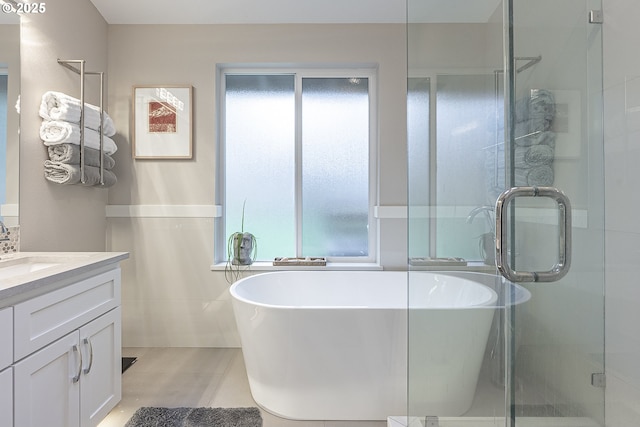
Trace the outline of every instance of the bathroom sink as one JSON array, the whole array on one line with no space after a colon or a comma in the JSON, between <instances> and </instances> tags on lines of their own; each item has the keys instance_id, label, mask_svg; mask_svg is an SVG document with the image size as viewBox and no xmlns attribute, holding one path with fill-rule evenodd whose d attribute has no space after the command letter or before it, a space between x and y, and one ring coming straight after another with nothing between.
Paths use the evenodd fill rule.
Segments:
<instances>
[{"instance_id":1,"label":"bathroom sink","mask_svg":"<svg viewBox=\"0 0 640 427\"><path fill-rule=\"evenodd\" d=\"M55 262L44 257L27 257L23 258L20 258L4 260L0 260L0 280L7 279L31 273L48 268L60 265L62 262Z\"/></svg>"}]
</instances>

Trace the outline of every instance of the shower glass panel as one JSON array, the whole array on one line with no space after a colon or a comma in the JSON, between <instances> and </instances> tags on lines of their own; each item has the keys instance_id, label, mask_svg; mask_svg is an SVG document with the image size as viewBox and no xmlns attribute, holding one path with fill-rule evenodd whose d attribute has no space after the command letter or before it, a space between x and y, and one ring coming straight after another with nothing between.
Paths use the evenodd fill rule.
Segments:
<instances>
[{"instance_id":1,"label":"shower glass panel","mask_svg":"<svg viewBox=\"0 0 640 427\"><path fill-rule=\"evenodd\" d=\"M553 283L526 283L520 284L531 292L530 303L515 306L509 313L510 328L516 333L508 337L510 349L509 419L516 420L523 415L538 420L537 425L549 425L549 419L560 417L587 426L604 426L604 389L602 385L604 368L604 217L602 105L602 44L601 25L589 19L602 9L601 1L586 0L542 1L513 0L511 6L512 56L540 55L543 59L534 66L518 73L519 61L507 75L509 97L510 137L505 149L511 170L508 179L510 186L534 185L558 187L570 199L572 208L572 259L570 272L563 278ZM550 199L522 198L511 209L512 234L506 243L513 263L520 270L534 271L547 270L558 260L558 209ZM542 162L549 155L550 161Z\"/></svg>"},{"instance_id":2,"label":"shower glass panel","mask_svg":"<svg viewBox=\"0 0 640 427\"><path fill-rule=\"evenodd\" d=\"M602 50L600 25L588 21L601 7L601 0L554 0L456 1L459 7L445 8L436 0L408 0L408 208L408 425L471 426L604 426L604 232L604 215L602 109ZM572 260L570 272L557 282L510 283L495 269L495 202L501 192L512 187L556 187L570 199L572 209ZM547 271L559 263L559 205L551 199L524 197L512 200L507 210L508 237L504 243L511 267L520 271ZM453 283L453 278L463 278L495 293L495 300L483 303L465 300L460 293L456 304L439 306L430 301ZM481 348L479 361L471 355Z\"/></svg>"},{"instance_id":3,"label":"shower glass panel","mask_svg":"<svg viewBox=\"0 0 640 427\"><path fill-rule=\"evenodd\" d=\"M409 198L408 225L409 282L408 397L407 414L410 425L468 426L505 424L504 342L501 325L504 318L504 289L510 285L498 275L492 260L495 222L492 211L496 195L496 181L502 189L504 182L504 162L498 165L494 161L503 125L504 98L501 90L503 64L502 39L502 6L497 2L474 9L477 16L455 16L451 11L465 12L471 1L443 12L443 2L408 0L408 102L407 107ZM489 299L476 298L484 293Z\"/></svg>"}]
</instances>

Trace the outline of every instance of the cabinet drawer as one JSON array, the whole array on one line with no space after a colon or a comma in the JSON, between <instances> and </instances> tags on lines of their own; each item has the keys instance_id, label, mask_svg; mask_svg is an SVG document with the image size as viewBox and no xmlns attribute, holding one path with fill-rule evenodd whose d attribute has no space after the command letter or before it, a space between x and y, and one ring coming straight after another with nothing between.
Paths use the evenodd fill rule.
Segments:
<instances>
[{"instance_id":1,"label":"cabinet drawer","mask_svg":"<svg viewBox=\"0 0 640 427\"><path fill-rule=\"evenodd\" d=\"M32 299L14 306L14 361L19 360L112 309L120 305L121 296L120 283L120 269L116 268Z\"/></svg>"},{"instance_id":2,"label":"cabinet drawer","mask_svg":"<svg viewBox=\"0 0 640 427\"><path fill-rule=\"evenodd\" d=\"M0 310L0 371L12 364L13 360L13 310L10 306L9 308L1 309Z\"/></svg>"}]
</instances>

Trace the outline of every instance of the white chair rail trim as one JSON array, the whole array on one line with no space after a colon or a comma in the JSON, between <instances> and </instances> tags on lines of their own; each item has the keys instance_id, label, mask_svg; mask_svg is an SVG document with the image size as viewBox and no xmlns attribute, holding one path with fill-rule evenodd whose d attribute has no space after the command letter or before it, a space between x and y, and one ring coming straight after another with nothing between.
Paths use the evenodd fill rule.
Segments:
<instances>
[{"instance_id":1,"label":"white chair rail trim","mask_svg":"<svg viewBox=\"0 0 640 427\"><path fill-rule=\"evenodd\" d=\"M106 218L113 218L153 217L155 218L172 217L195 218L214 218L222 216L222 206L218 205L106 205ZM406 206L376 206L374 209L374 216L379 219L402 219L407 217Z\"/></svg>"},{"instance_id":2,"label":"white chair rail trim","mask_svg":"<svg viewBox=\"0 0 640 427\"><path fill-rule=\"evenodd\" d=\"M106 217L109 218L214 218L222 216L222 207L218 205L106 205Z\"/></svg>"},{"instance_id":3,"label":"white chair rail trim","mask_svg":"<svg viewBox=\"0 0 640 427\"><path fill-rule=\"evenodd\" d=\"M217 218L222 216L222 205L106 205L106 218ZM411 218L465 218L474 206L455 207L441 206L442 207L411 206ZM557 220L557 209L548 209L520 208L519 213L519 219L524 222L547 224L555 224ZM375 219L407 219L407 206L374 206L374 215ZM588 215L586 210L573 209L573 226L585 229L588 225Z\"/></svg>"}]
</instances>

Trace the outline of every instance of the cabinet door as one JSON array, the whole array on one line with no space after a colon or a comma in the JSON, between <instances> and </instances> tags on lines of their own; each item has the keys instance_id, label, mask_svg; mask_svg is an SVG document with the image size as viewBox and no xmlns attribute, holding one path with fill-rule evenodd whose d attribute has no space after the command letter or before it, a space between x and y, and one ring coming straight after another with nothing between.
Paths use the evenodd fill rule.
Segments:
<instances>
[{"instance_id":1,"label":"cabinet door","mask_svg":"<svg viewBox=\"0 0 640 427\"><path fill-rule=\"evenodd\" d=\"M14 360L13 347L13 308L9 307L0 310L0 371L12 364Z\"/></svg>"},{"instance_id":2,"label":"cabinet door","mask_svg":"<svg viewBox=\"0 0 640 427\"><path fill-rule=\"evenodd\" d=\"M14 366L14 404L15 411L14 416L15 426L26 427L79 427L79 405L81 356L79 346L79 332L75 331L67 335L21 361Z\"/></svg>"},{"instance_id":3,"label":"cabinet door","mask_svg":"<svg viewBox=\"0 0 640 427\"><path fill-rule=\"evenodd\" d=\"M12 427L13 425L13 368L8 368L1 372L0 373L0 426L5 427Z\"/></svg>"},{"instance_id":4,"label":"cabinet door","mask_svg":"<svg viewBox=\"0 0 640 427\"><path fill-rule=\"evenodd\" d=\"M121 311L119 307L90 322L80 329L80 337L83 365L81 381L80 414L82 427L97 426L110 410L114 408L121 398Z\"/></svg>"}]
</instances>

